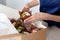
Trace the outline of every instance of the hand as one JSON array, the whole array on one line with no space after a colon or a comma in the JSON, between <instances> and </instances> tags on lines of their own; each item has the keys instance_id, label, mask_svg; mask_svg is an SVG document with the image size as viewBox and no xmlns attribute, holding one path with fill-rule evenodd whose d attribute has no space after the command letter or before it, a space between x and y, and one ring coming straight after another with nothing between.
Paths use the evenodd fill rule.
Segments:
<instances>
[{"instance_id":1,"label":"hand","mask_svg":"<svg viewBox=\"0 0 60 40\"><path fill-rule=\"evenodd\" d=\"M29 12L30 8L28 6L24 6L22 10L20 11L23 12Z\"/></svg>"},{"instance_id":2,"label":"hand","mask_svg":"<svg viewBox=\"0 0 60 40\"><path fill-rule=\"evenodd\" d=\"M30 17L23 21L26 22L32 23L38 21L43 20L47 17L47 13L45 13L39 12L41 13L36 13Z\"/></svg>"}]
</instances>

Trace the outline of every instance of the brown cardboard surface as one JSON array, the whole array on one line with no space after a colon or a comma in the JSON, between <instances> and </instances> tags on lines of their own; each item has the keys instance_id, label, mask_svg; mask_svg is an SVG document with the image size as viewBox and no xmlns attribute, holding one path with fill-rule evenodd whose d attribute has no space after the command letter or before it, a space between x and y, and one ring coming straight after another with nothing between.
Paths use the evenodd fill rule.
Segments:
<instances>
[{"instance_id":1,"label":"brown cardboard surface","mask_svg":"<svg viewBox=\"0 0 60 40\"><path fill-rule=\"evenodd\" d=\"M26 35L21 36L21 39L20 36L18 36L17 35L16 40L46 40L46 29L41 29L41 30L35 33L33 33Z\"/></svg>"},{"instance_id":2,"label":"brown cardboard surface","mask_svg":"<svg viewBox=\"0 0 60 40\"><path fill-rule=\"evenodd\" d=\"M15 33L17 34L13 34L0 36L0 39L5 39L13 37L15 40L46 40L46 29L41 29L40 31L33 33L31 33L27 35L22 35Z\"/></svg>"},{"instance_id":3,"label":"brown cardboard surface","mask_svg":"<svg viewBox=\"0 0 60 40\"><path fill-rule=\"evenodd\" d=\"M22 37L22 40L41 40L45 40L46 34L45 32L47 31L45 29L41 29L41 30L35 33L33 33L29 35L26 36L26 35ZM29 39L27 39L27 38L28 38Z\"/></svg>"},{"instance_id":4,"label":"brown cardboard surface","mask_svg":"<svg viewBox=\"0 0 60 40\"><path fill-rule=\"evenodd\" d=\"M20 38L20 35L16 33L17 34L12 34L4 35L0 35L0 39L6 39L7 38L19 36Z\"/></svg>"}]
</instances>

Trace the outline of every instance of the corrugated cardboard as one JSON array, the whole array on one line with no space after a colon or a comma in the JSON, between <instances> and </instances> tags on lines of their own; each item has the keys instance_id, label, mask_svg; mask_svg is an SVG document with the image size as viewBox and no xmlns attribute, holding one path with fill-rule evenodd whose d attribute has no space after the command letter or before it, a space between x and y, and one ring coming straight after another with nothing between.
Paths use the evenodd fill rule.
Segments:
<instances>
[{"instance_id":1,"label":"corrugated cardboard","mask_svg":"<svg viewBox=\"0 0 60 40\"><path fill-rule=\"evenodd\" d=\"M40 31L33 33L29 33L31 34L26 35L14 34L6 35L0 36L0 39L4 39L11 38L11 37L16 40L46 40L46 29L41 29Z\"/></svg>"},{"instance_id":2,"label":"corrugated cardboard","mask_svg":"<svg viewBox=\"0 0 60 40\"><path fill-rule=\"evenodd\" d=\"M43 28L37 32L28 34L29 35L20 35L19 33L6 35L0 36L0 40L7 40L8 38L12 38L14 39L8 39L10 40L46 40L46 28ZM0 6L0 12L6 13L9 18L14 18L12 17L16 18L17 18L18 15L19 17L18 11L8 7L1 5L0 4L1 8ZM11 10L12 10L12 11L11 12ZM14 13L16 14L13 14ZM17 13L17 16L16 15ZM16 16L16 17L15 17L15 16Z\"/></svg>"}]
</instances>

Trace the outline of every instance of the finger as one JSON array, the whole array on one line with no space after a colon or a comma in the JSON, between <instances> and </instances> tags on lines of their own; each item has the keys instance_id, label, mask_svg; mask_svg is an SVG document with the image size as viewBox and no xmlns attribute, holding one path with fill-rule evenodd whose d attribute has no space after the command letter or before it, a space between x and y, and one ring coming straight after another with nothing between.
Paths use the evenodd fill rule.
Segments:
<instances>
[{"instance_id":1,"label":"finger","mask_svg":"<svg viewBox=\"0 0 60 40\"><path fill-rule=\"evenodd\" d=\"M28 18L27 17L26 21L32 19L33 17L32 16Z\"/></svg>"},{"instance_id":2,"label":"finger","mask_svg":"<svg viewBox=\"0 0 60 40\"><path fill-rule=\"evenodd\" d=\"M34 17L32 17L32 16L28 18L23 21L26 22Z\"/></svg>"},{"instance_id":3,"label":"finger","mask_svg":"<svg viewBox=\"0 0 60 40\"><path fill-rule=\"evenodd\" d=\"M20 11L21 12L25 10L25 6L23 7L22 8Z\"/></svg>"},{"instance_id":4,"label":"finger","mask_svg":"<svg viewBox=\"0 0 60 40\"><path fill-rule=\"evenodd\" d=\"M38 21L34 18L26 21L30 22L28 23L32 23Z\"/></svg>"},{"instance_id":5,"label":"finger","mask_svg":"<svg viewBox=\"0 0 60 40\"><path fill-rule=\"evenodd\" d=\"M21 13L23 9L21 9L20 11Z\"/></svg>"},{"instance_id":6,"label":"finger","mask_svg":"<svg viewBox=\"0 0 60 40\"><path fill-rule=\"evenodd\" d=\"M24 7L19 11L22 12L24 8Z\"/></svg>"},{"instance_id":7,"label":"finger","mask_svg":"<svg viewBox=\"0 0 60 40\"><path fill-rule=\"evenodd\" d=\"M32 18L32 19L26 21L26 22L31 23L36 22L38 20L36 18Z\"/></svg>"}]
</instances>

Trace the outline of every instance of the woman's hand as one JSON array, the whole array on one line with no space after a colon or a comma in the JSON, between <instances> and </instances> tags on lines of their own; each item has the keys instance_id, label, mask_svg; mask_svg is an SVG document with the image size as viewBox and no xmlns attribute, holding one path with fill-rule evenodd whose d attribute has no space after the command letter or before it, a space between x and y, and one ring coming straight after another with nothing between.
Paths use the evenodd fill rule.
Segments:
<instances>
[{"instance_id":1,"label":"woman's hand","mask_svg":"<svg viewBox=\"0 0 60 40\"><path fill-rule=\"evenodd\" d=\"M24 22L27 22L32 23L37 21L44 20L47 16L48 18L47 13L38 12L36 13L30 17L25 20Z\"/></svg>"},{"instance_id":2,"label":"woman's hand","mask_svg":"<svg viewBox=\"0 0 60 40\"><path fill-rule=\"evenodd\" d=\"M29 12L30 8L26 5L27 6L24 6L22 10L19 11L21 12Z\"/></svg>"}]
</instances>

